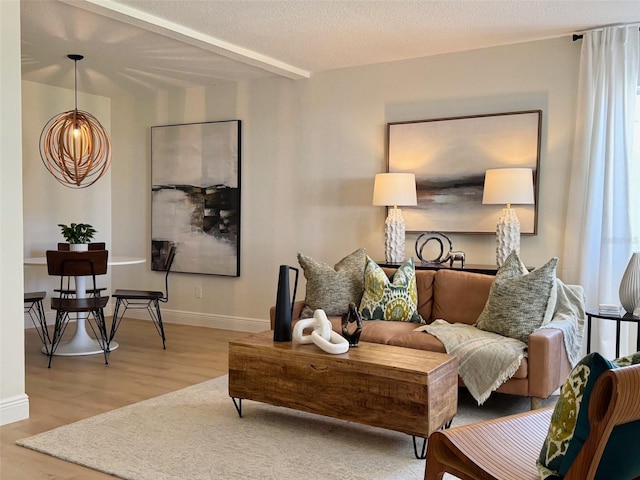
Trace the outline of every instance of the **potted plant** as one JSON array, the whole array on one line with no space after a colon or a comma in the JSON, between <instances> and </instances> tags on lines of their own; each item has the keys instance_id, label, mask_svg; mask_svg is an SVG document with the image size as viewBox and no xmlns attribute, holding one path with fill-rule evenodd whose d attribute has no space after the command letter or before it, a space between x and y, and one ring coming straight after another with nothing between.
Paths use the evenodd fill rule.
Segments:
<instances>
[{"instance_id":1,"label":"potted plant","mask_svg":"<svg viewBox=\"0 0 640 480\"><path fill-rule=\"evenodd\" d=\"M70 251L84 251L88 250L88 244L92 239L96 231L91 225L82 223L78 224L72 222L70 225L58 224L61 229L62 234L65 239L70 245Z\"/></svg>"}]
</instances>

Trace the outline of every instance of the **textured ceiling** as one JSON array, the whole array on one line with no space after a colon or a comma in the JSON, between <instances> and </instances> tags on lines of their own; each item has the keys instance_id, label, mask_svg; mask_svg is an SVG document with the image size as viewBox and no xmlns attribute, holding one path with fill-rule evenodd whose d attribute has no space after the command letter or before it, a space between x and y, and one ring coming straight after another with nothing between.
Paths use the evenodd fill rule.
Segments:
<instances>
[{"instance_id":1,"label":"textured ceiling","mask_svg":"<svg viewBox=\"0 0 640 480\"><path fill-rule=\"evenodd\" d=\"M78 52L86 57L79 65L79 89L86 92L111 95L143 89L157 90L173 87L185 87L279 75L294 79L307 77L324 70L399 60L570 35L575 32L604 25L640 22L640 1L471 0L421 1L387 0L293 0L281 1L259 0L61 0L21 0L23 79L73 89L73 63L65 55Z\"/></svg>"}]
</instances>

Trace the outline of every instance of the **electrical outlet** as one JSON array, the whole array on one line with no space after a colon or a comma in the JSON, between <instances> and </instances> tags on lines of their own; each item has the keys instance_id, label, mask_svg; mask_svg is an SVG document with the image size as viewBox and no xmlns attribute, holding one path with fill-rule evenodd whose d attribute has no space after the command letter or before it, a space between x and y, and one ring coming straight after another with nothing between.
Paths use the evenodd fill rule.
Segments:
<instances>
[{"instance_id":1,"label":"electrical outlet","mask_svg":"<svg viewBox=\"0 0 640 480\"><path fill-rule=\"evenodd\" d=\"M202 286L196 286L195 289L195 298L200 299L202 298Z\"/></svg>"}]
</instances>

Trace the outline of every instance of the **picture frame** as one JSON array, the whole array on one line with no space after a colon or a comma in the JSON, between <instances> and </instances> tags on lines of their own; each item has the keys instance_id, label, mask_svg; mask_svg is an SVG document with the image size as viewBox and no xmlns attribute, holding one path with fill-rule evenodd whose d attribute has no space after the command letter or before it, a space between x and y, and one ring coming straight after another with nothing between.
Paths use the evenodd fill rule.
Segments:
<instances>
[{"instance_id":1,"label":"picture frame","mask_svg":"<svg viewBox=\"0 0 640 480\"><path fill-rule=\"evenodd\" d=\"M402 207L407 232L435 231L449 233L495 234L497 221L501 210L507 205L482 205L482 198L485 170L492 168L525 167L533 169L534 205L514 205L521 224L521 235L536 235L540 158L542 110L521 111L387 123L387 163L389 172L408 172L415 173L418 203L415 207Z\"/></svg>"},{"instance_id":2,"label":"picture frame","mask_svg":"<svg viewBox=\"0 0 640 480\"><path fill-rule=\"evenodd\" d=\"M172 271L186 273L206 274L239 277L240 272L241 140L241 120L227 120L221 121L155 126L151 126L151 210L152 270L164 270L165 259L171 245L175 245L177 249Z\"/></svg>"}]
</instances>

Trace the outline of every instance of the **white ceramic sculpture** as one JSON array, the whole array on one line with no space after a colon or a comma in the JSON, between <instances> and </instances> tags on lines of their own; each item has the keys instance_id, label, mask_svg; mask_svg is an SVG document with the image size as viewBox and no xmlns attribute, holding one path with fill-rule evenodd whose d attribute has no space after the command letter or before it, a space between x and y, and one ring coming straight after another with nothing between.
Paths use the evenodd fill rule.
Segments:
<instances>
[{"instance_id":1,"label":"white ceramic sculpture","mask_svg":"<svg viewBox=\"0 0 640 480\"><path fill-rule=\"evenodd\" d=\"M313 343L326 352L332 354L339 354L346 353L349 348L349 344L347 340L337 333L332 330L331 322L328 319L325 312L321 309L314 310L314 317L306 319L299 320L294 327L292 337L294 341L303 344ZM313 332L309 335L303 335L304 329L313 327Z\"/></svg>"}]
</instances>

